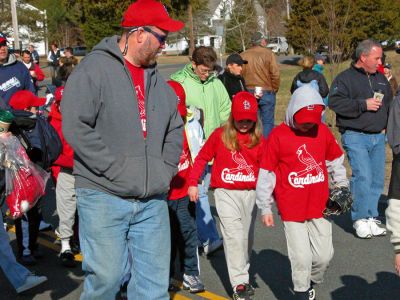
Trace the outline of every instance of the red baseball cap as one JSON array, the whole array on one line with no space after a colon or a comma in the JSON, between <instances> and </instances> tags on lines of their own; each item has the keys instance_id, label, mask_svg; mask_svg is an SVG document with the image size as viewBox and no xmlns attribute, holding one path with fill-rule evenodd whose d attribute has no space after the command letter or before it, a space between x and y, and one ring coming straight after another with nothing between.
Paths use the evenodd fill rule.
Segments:
<instances>
[{"instance_id":1,"label":"red baseball cap","mask_svg":"<svg viewBox=\"0 0 400 300\"><path fill-rule=\"evenodd\" d=\"M0 44L2 45L6 45L7 43L7 39L5 34L1 32L0 33Z\"/></svg>"},{"instance_id":2,"label":"red baseball cap","mask_svg":"<svg viewBox=\"0 0 400 300\"><path fill-rule=\"evenodd\" d=\"M250 120L256 122L257 120L258 106L256 98L252 94L248 92L243 91L234 95L232 102L232 106L231 110L234 121L246 120Z\"/></svg>"},{"instance_id":3,"label":"red baseball cap","mask_svg":"<svg viewBox=\"0 0 400 300\"><path fill-rule=\"evenodd\" d=\"M171 86L178 98L178 105L177 107L179 112L182 117L184 117L187 115L186 100L186 95L184 89L181 84L175 81L170 80L166 82Z\"/></svg>"},{"instance_id":4,"label":"red baseball cap","mask_svg":"<svg viewBox=\"0 0 400 300\"><path fill-rule=\"evenodd\" d=\"M16 92L12 95L12 96L9 102L9 104L13 109L22 110L23 110L30 107L36 107L44 105L46 101L46 98L40 98L35 95L30 91L26 90L21 90Z\"/></svg>"},{"instance_id":5,"label":"red baseball cap","mask_svg":"<svg viewBox=\"0 0 400 300\"><path fill-rule=\"evenodd\" d=\"M171 32L179 31L184 27L184 23L180 21L170 18L166 8L163 4L157 1L153 0L138 0L130 5L125 12L122 19L121 23L121 27L128 28L132 27L149 26L155 26L163 30Z\"/></svg>"},{"instance_id":6,"label":"red baseball cap","mask_svg":"<svg viewBox=\"0 0 400 300\"><path fill-rule=\"evenodd\" d=\"M321 119L322 113L324 109L324 105L309 105L305 107L304 107L295 113L294 117L294 121L299 124L308 123L320 124L321 123Z\"/></svg>"}]
</instances>

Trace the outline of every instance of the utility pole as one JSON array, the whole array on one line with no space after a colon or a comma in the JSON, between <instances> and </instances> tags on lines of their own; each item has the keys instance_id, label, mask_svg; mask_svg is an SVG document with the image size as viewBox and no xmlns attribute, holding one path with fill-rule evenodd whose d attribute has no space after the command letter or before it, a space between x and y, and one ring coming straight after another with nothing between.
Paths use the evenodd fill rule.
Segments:
<instances>
[{"instance_id":1,"label":"utility pole","mask_svg":"<svg viewBox=\"0 0 400 300\"><path fill-rule=\"evenodd\" d=\"M12 21L13 26L14 44L14 49L19 50L20 48L18 26L18 21L16 7L16 0L10 0L11 9Z\"/></svg>"},{"instance_id":2,"label":"utility pole","mask_svg":"<svg viewBox=\"0 0 400 300\"><path fill-rule=\"evenodd\" d=\"M46 9L42 12L44 12L44 27L45 43L45 52L46 54L49 48L48 47L48 36L47 19L47 13Z\"/></svg>"}]
</instances>

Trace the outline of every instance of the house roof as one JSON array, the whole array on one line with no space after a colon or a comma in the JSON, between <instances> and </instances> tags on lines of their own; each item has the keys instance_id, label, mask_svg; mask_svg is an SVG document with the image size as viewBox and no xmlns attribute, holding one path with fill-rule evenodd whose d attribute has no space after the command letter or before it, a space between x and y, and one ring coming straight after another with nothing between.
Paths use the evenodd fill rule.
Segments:
<instances>
[{"instance_id":1,"label":"house roof","mask_svg":"<svg viewBox=\"0 0 400 300\"><path fill-rule=\"evenodd\" d=\"M209 0L208 4L208 8L210 12L210 13L214 14L215 12L215 11L220 4L220 3L224 1L225 0Z\"/></svg>"}]
</instances>

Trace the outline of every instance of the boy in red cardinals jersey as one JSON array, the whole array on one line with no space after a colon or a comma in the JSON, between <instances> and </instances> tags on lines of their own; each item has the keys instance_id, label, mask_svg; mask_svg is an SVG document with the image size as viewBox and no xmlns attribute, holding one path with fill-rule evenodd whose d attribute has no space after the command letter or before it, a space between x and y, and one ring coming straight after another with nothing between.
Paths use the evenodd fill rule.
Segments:
<instances>
[{"instance_id":1,"label":"boy in red cardinals jersey","mask_svg":"<svg viewBox=\"0 0 400 300\"><path fill-rule=\"evenodd\" d=\"M55 92L55 100L51 107L48 119L50 123L56 130L61 140L63 147L60 155L51 168L53 177L56 184L56 201L57 211L59 218L59 226L57 231L61 241L61 250L59 256L60 261L63 266L72 267L76 265L74 258L74 254L71 248L71 243L74 239L74 230L76 210L76 201L74 184L76 180L72 174L73 168L73 160L74 152L70 145L66 142L62 132L62 117L60 109L60 105L62 98L65 83L73 69L72 66L63 65L59 70L58 74L63 83L62 86L58 87Z\"/></svg>"},{"instance_id":2,"label":"boy in red cardinals jersey","mask_svg":"<svg viewBox=\"0 0 400 300\"><path fill-rule=\"evenodd\" d=\"M254 224L256 215L255 200L255 190L263 142L261 124L257 116L258 107L256 98L248 92L239 92L233 97L231 114L226 124L213 132L197 156L189 180L189 196L191 201L197 201L199 195L197 183L207 163L214 159L210 186L215 189L214 194L217 211L220 219L226 260L231 284L233 288L233 299L247 299L254 294L254 289L249 283L249 261L252 248L254 233Z\"/></svg>"},{"instance_id":3,"label":"boy in red cardinals jersey","mask_svg":"<svg viewBox=\"0 0 400 300\"><path fill-rule=\"evenodd\" d=\"M263 224L267 226L275 226L271 209L271 205L275 198L280 216L283 221L288 250L288 254L291 264L294 289L297 299L315 299L314 283L321 283L325 272L333 255L332 234L331 222L322 217L329 196L328 171L335 185L348 187L348 182L343 164L344 156L334 137L325 124L321 123L321 115L324 108L324 103L319 93L312 86L304 85L296 90L292 96L286 112L285 122L273 129L267 141L263 159L260 166L260 172L257 184L257 205L261 211Z\"/></svg>"},{"instance_id":4,"label":"boy in red cardinals jersey","mask_svg":"<svg viewBox=\"0 0 400 300\"><path fill-rule=\"evenodd\" d=\"M204 286L199 277L200 271L198 264L199 261L197 247L197 229L195 219L195 206L193 202L190 202L187 193L189 185L187 179L192 167L192 160L185 129L183 136L183 150L181 154L178 166L178 172L172 179L168 196L168 205L171 229L171 245L170 280L169 290L172 291L177 288L171 283L174 275L176 254L178 250L183 264L184 273L183 278L183 288L188 290L192 293L196 293L204 291ZM173 81L167 81L175 92L178 98L178 110L185 124L187 112L185 100L185 92L180 83Z\"/></svg>"}]
</instances>

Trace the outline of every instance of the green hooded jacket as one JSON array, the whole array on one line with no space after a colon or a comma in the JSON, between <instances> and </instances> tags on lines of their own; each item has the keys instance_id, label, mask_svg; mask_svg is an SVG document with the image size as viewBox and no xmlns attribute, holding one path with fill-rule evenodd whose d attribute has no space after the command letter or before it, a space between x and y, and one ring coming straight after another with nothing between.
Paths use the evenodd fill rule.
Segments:
<instances>
[{"instance_id":1,"label":"green hooded jacket","mask_svg":"<svg viewBox=\"0 0 400 300\"><path fill-rule=\"evenodd\" d=\"M192 68L192 64L188 63L183 69L171 75L171 79L180 83L184 88L186 96L186 105L191 106L192 105L204 111L204 131L206 139L209 137L214 130L222 125L229 117L231 110L231 101L227 92L222 82L213 74L210 75L204 83L199 78L194 72Z\"/></svg>"}]
</instances>

